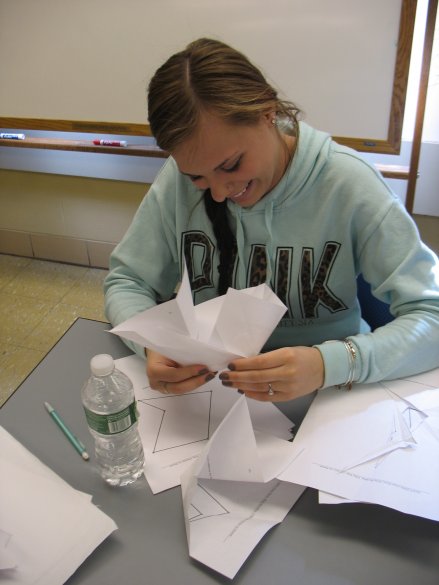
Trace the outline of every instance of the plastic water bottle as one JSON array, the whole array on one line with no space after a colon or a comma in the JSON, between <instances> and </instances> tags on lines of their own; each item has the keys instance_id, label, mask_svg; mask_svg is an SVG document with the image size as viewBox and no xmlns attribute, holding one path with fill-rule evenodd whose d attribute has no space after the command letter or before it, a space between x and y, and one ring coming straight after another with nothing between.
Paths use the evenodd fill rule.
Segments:
<instances>
[{"instance_id":1,"label":"plastic water bottle","mask_svg":"<svg viewBox=\"0 0 439 585\"><path fill-rule=\"evenodd\" d=\"M97 463L101 475L108 484L115 486L122 486L133 482L143 474L144 456L143 449L138 430L138 416L132 383L126 375L116 368L112 356L105 354L99 354L90 360L91 375L82 389L82 401L90 432L95 441L95 451Z\"/></svg>"}]
</instances>

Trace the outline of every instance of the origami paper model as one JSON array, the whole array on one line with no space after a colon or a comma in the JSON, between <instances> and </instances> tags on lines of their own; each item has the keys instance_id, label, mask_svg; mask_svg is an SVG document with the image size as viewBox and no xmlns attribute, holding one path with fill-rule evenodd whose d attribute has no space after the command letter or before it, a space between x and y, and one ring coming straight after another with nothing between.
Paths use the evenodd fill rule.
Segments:
<instances>
[{"instance_id":1,"label":"origami paper model","mask_svg":"<svg viewBox=\"0 0 439 585\"><path fill-rule=\"evenodd\" d=\"M266 284L240 290L229 288L226 294L194 306L187 270L185 269L181 285L176 298L141 312L113 328L111 332L136 343L154 350L182 365L198 363L204 364L212 370L223 370L230 361L236 358L257 355L260 351L287 308Z\"/></svg>"}]
</instances>

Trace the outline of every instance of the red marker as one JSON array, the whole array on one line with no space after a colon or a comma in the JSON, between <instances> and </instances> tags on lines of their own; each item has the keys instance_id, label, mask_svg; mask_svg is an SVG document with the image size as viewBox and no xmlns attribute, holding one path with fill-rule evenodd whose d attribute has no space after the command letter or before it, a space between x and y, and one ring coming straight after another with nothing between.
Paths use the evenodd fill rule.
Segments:
<instances>
[{"instance_id":1,"label":"red marker","mask_svg":"<svg viewBox=\"0 0 439 585\"><path fill-rule=\"evenodd\" d=\"M98 145L107 146L126 147L127 145L127 141L106 140L93 140L93 144Z\"/></svg>"}]
</instances>

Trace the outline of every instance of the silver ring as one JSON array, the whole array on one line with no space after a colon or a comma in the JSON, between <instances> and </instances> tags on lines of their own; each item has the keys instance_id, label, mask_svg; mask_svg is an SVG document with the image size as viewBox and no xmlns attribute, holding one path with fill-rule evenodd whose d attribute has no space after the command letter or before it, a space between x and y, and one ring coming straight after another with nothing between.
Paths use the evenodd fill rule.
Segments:
<instances>
[{"instance_id":1,"label":"silver ring","mask_svg":"<svg viewBox=\"0 0 439 585\"><path fill-rule=\"evenodd\" d=\"M268 383L268 392L267 392L269 396L273 396L275 393L275 391L274 391L271 383Z\"/></svg>"}]
</instances>

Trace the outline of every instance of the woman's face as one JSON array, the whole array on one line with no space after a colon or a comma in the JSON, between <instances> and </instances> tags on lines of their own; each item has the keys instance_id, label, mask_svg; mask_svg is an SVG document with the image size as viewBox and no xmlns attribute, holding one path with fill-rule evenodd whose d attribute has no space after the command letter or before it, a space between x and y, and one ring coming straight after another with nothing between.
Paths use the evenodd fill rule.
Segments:
<instances>
[{"instance_id":1,"label":"woman's face","mask_svg":"<svg viewBox=\"0 0 439 585\"><path fill-rule=\"evenodd\" d=\"M198 130L194 136L183 143L171 153L182 173L188 176L200 190L210 189L213 199L218 202L228 199L243 207L250 207L256 203L279 182L285 171L294 143L294 138L281 135L273 124L274 114L263 115L258 124L250 126L240 126L229 124L213 114L205 113L202 117Z\"/></svg>"}]
</instances>

